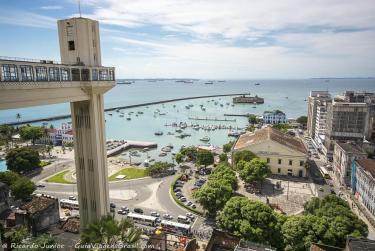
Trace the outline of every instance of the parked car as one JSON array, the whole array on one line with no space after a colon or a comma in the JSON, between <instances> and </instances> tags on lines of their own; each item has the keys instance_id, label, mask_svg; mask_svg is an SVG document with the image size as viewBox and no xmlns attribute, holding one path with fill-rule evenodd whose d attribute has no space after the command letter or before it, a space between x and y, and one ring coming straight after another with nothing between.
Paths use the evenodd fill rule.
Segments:
<instances>
[{"instance_id":1,"label":"parked car","mask_svg":"<svg viewBox=\"0 0 375 251\"><path fill-rule=\"evenodd\" d=\"M121 215L126 215L127 213L127 212L122 210L118 210L117 213Z\"/></svg>"},{"instance_id":2,"label":"parked car","mask_svg":"<svg viewBox=\"0 0 375 251\"><path fill-rule=\"evenodd\" d=\"M140 208L135 208L134 211L136 213L142 214L145 212Z\"/></svg>"},{"instance_id":3,"label":"parked car","mask_svg":"<svg viewBox=\"0 0 375 251\"><path fill-rule=\"evenodd\" d=\"M174 191L175 193L180 192L181 192L181 189L179 188L175 188Z\"/></svg>"},{"instance_id":4,"label":"parked car","mask_svg":"<svg viewBox=\"0 0 375 251\"><path fill-rule=\"evenodd\" d=\"M185 205L190 206L192 205L192 202L188 201L186 201Z\"/></svg>"},{"instance_id":5,"label":"parked car","mask_svg":"<svg viewBox=\"0 0 375 251\"><path fill-rule=\"evenodd\" d=\"M185 202L188 200L184 197L178 198L181 200L179 201Z\"/></svg>"},{"instance_id":6,"label":"parked car","mask_svg":"<svg viewBox=\"0 0 375 251\"><path fill-rule=\"evenodd\" d=\"M74 196L69 196L68 199L70 200L74 200L74 201L78 199Z\"/></svg>"},{"instance_id":7,"label":"parked car","mask_svg":"<svg viewBox=\"0 0 375 251\"><path fill-rule=\"evenodd\" d=\"M197 205L193 204L190 206L194 209L197 207L195 206Z\"/></svg>"},{"instance_id":8,"label":"parked car","mask_svg":"<svg viewBox=\"0 0 375 251\"><path fill-rule=\"evenodd\" d=\"M110 203L110 208L116 208L116 205L114 203Z\"/></svg>"},{"instance_id":9,"label":"parked car","mask_svg":"<svg viewBox=\"0 0 375 251\"><path fill-rule=\"evenodd\" d=\"M153 212L152 211L150 215L156 217L160 217L160 214L154 211Z\"/></svg>"},{"instance_id":10,"label":"parked car","mask_svg":"<svg viewBox=\"0 0 375 251\"><path fill-rule=\"evenodd\" d=\"M122 205L121 210L125 212L129 212L130 211L128 207L124 206L123 207Z\"/></svg>"},{"instance_id":11,"label":"parked car","mask_svg":"<svg viewBox=\"0 0 375 251\"><path fill-rule=\"evenodd\" d=\"M168 214L164 214L163 217L165 219L170 220L174 219L172 218L174 217Z\"/></svg>"},{"instance_id":12,"label":"parked car","mask_svg":"<svg viewBox=\"0 0 375 251\"><path fill-rule=\"evenodd\" d=\"M42 184L38 184L36 187L40 188L44 188L46 186Z\"/></svg>"}]
</instances>

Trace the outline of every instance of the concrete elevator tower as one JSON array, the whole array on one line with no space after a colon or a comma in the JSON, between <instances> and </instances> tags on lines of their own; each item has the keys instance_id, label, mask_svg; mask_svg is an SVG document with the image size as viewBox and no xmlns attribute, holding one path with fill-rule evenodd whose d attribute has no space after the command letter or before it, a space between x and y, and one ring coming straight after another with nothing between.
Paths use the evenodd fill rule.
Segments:
<instances>
[{"instance_id":1,"label":"concrete elevator tower","mask_svg":"<svg viewBox=\"0 0 375 251\"><path fill-rule=\"evenodd\" d=\"M76 156L75 161L76 167L77 185L80 209L80 218L82 223L90 222L109 212L109 198L108 179L107 162L105 144L106 139L105 134L105 125L103 95L106 89L91 86L85 90L91 98L87 100L75 102L71 102L71 108L72 122L74 130L74 148ZM73 64L94 67L101 66L101 56L99 30L99 25L97 21L81 17L58 21L58 28L61 59L62 64ZM93 74L101 74L100 71Z\"/></svg>"}]
</instances>

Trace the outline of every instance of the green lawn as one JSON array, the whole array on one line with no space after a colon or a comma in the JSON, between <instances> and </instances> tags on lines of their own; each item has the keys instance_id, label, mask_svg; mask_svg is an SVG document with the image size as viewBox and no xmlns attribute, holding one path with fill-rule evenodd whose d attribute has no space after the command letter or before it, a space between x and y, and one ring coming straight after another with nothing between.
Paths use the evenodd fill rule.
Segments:
<instances>
[{"instance_id":1,"label":"green lawn","mask_svg":"<svg viewBox=\"0 0 375 251\"><path fill-rule=\"evenodd\" d=\"M42 162L41 160L39 166L43 168L44 167L50 164L51 162L46 161L42 160Z\"/></svg>"},{"instance_id":2,"label":"green lawn","mask_svg":"<svg viewBox=\"0 0 375 251\"><path fill-rule=\"evenodd\" d=\"M147 172L145 169L129 167L123 169L109 177L109 181L116 181L116 176L120 175L124 175L126 176L125 179L133 179L140 178L148 176Z\"/></svg>"},{"instance_id":3,"label":"green lawn","mask_svg":"<svg viewBox=\"0 0 375 251\"><path fill-rule=\"evenodd\" d=\"M66 180L65 181L64 175L70 171L68 170L67 170L60 172L53 176L48 179L47 182L58 183L73 184L73 183Z\"/></svg>"}]
</instances>

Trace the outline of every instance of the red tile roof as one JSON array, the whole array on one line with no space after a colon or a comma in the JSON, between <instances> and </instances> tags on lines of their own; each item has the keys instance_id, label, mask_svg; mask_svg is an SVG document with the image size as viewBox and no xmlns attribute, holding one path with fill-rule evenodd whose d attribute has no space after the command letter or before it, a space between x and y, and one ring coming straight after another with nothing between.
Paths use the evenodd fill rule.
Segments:
<instances>
[{"instance_id":1,"label":"red tile roof","mask_svg":"<svg viewBox=\"0 0 375 251\"><path fill-rule=\"evenodd\" d=\"M371 173L372 177L375 178L375 160L373 159L361 159L356 161L360 166L366 170Z\"/></svg>"},{"instance_id":2,"label":"red tile roof","mask_svg":"<svg viewBox=\"0 0 375 251\"><path fill-rule=\"evenodd\" d=\"M262 129L257 130L253 133L246 133L240 136L234 148L236 150L241 149L250 145L262 142L269 139L292 149L304 153L308 153L302 141L295 137L285 134L278 130L271 127L267 127Z\"/></svg>"},{"instance_id":3,"label":"red tile roof","mask_svg":"<svg viewBox=\"0 0 375 251\"><path fill-rule=\"evenodd\" d=\"M25 210L29 213L32 214L44 210L50 206L51 205L55 203L57 199L55 198L48 197L44 196L35 196L31 201L21 206L20 205L20 209Z\"/></svg>"}]
</instances>

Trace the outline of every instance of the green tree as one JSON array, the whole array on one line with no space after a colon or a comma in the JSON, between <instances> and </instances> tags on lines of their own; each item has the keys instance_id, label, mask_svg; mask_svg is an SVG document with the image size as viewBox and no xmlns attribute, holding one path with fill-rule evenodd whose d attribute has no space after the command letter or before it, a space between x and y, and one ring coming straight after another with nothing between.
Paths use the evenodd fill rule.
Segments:
<instances>
[{"instance_id":1,"label":"green tree","mask_svg":"<svg viewBox=\"0 0 375 251\"><path fill-rule=\"evenodd\" d=\"M6 171L4 172L0 172L0 182L2 182L9 186L10 186L14 183L20 178L19 174L16 173L11 171Z\"/></svg>"},{"instance_id":2,"label":"green tree","mask_svg":"<svg viewBox=\"0 0 375 251\"><path fill-rule=\"evenodd\" d=\"M282 232L285 248L283 248L287 251L304 251L308 249L312 242L319 242L324 234L326 228L328 228L328 222L324 219L311 215L308 216L292 216L288 217L286 221L282 227Z\"/></svg>"},{"instance_id":3,"label":"green tree","mask_svg":"<svg viewBox=\"0 0 375 251\"><path fill-rule=\"evenodd\" d=\"M179 152L179 153L176 154L175 158L177 163L179 164L183 162L184 160L184 155Z\"/></svg>"},{"instance_id":4,"label":"green tree","mask_svg":"<svg viewBox=\"0 0 375 251\"><path fill-rule=\"evenodd\" d=\"M114 245L122 243L126 246L130 246L120 250L138 250L138 245L140 238L141 234L141 230L135 227L133 223L127 219L123 218L120 222L109 215L102 217L97 221L88 225L83 231L81 235L81 240L82 244L90 244L92 243L97 244ZM119 249L113 248L103 249L106 250L117 250Z\"/></svg>"},{"instance_id":5,"label":"green tree","mask_svg":"<svg viewBox=\"0 0 375 251\"><path fill-rule=\"evenodd\" d=\"M250 115L248 118L248 120L249 124L253 124L252 125L260 123L259 122L259 120L256 115Z\"/></svg>"},{"instance_id":6,"label":"green tree","mask_svg":"<svg viewBox=\"0 0 375 251\"><path fill-rule=\"evenodd\" d=\"M301 116L299 117L298 117L296 121L301 124L305 127L307 124L307 120L308 120L307 116Z\"/></svg>"},{"instance_id":7,"label":"green tree","mask_svg":"<svg viewBox=\"0 0 375 251\"><path fill-rule=\"evenodd\" d=\"M16 148L9 150L6 156L6 160L8 169L15 172L20 174L34 170L35 168L39 168L40 163L39 154L37 151L27 147L23 147L21 148Z\"/></svg>"},{"instance_id":8,"label":"green tree","mask_svg":"<svg viewBox=\"0 0 375 251\"><path fill-rule=\"evenodd\" d=\"M44 250L49 251L53 251L57 249L52 246L53 245L57 244L57 241L52 235L48 234L42 234L36 237L32 237L28 232L25 237L21 242L20 244L26 245L29 247L25 248L16 248L12 250L17 251L40 251Z\"/></svg>"},{"instance_id":9,"label":"green tree","mask_svg":"<svg viewBox=\"0 0 375 251\"><path fill-rule=\"evenodd\" d=\"M166 173L172 166L173 168L173 164L166 162L156 161L158 162L156 162L147 168L148 174L152 176L158 175L164 173Z\"/></svg>"},{"instance_id":10,"label":"green tree","mask_svg":"<svg viewBox=\"0 0 375 251\"><path fill-rule=\"evenodd\" d=\"M261 202L250 200L244 197L232 197L226 204L223 210L218 215L216 219L219 227L232 233L237 236L246 240L269 245L274 247L281 248L282 239L280 225L278 222L278 218L275 212L267 205Z\"/></svg>"},{"instance_id":11,"label":"green tree","mask_svg":"<svg viewBox=\"0 0 375 251\"><path fill-rule=\"evenodd\" d=\"M223 208L225 204L232 196L233 190L230 184L224 183L219 180L208 180L194 195L195 197L202 207L207 211L210 216L215 216L218 211Z\"/></svg>"},{"instance_id":12,"label":"green tree","mask_svg":"<svg viewBox=\"0 0 375 251\"><path fill-rule=\"evenodd\" d=\"M14 127L9 125L4 124L0 125L0 139L5 141L7 149L9 146L9 142L13 141L12 140L12 137L15 132L15 131Z\"/></svg>"},{"instance_id":13,"label":"green tree","mask_svg":"<svg viewBox=\"0 0 375 251\"><path fill-rule=\"evenodd\" d=\"M224 153L226 153L230 152L234 144L234 141L231 141L223 145L223 149Z\"/></svg>"},{"instance_id":14,"label":"green tree","mask_svg":"<svg viewBox=\"0 0 375 251\"><path fill-rule=\"evenodd\" d=\"M19 113L17 113L16 116L17 121L20 122L21 118L21 114Z\"/></svg>"},{"instance_id":15,"label":"green tree","mask_svg":"<svg viewBox=\"0 0 375 251\"><path fill-rule=\"evenodd\" d=\"M246 130L252 132L256 131L255 130L255 126L251 124L252 125L247 126Z\"/></svg>"},{"instance_id":16,"label":"green tree","mask_svg":"<svg viewBox=\"0 0 375 251\"><path fill-rule=\"evenodd\" d=\"M257 157L254 153L248 150L242 150L244 151L239 151L234 153L233 156L234 163L237 165L241 160L246 161L251 161L252 159ZM237 169L237 166L236 167Z\"/></svg>"},{"instance_id":17,"label":"green tree","mask_svg":"<svg viewBox=\"0 0 375 251\"><path fill-rule=\"evenodd\" d=\"M237 177L234 171L230 168L228 164L224 163L220 163L219 165L215 167L208 179L211 180L216 180L223 184L229 184L232 188L233 190L237 190L238 186L238 182Z\"/></svg>"},{"instance_id":18,"label":"green tree","mask_svg":"<svg viewBox=\"0 0 375 251\"><path fill-rule=\"evenodd\" d=\"M25 200L29 198L30 198L31 194L35 191L36 187L34 183L29 179L25 177L21 177L15 181L10 187L12 194L16 199L20 199Z\"/></svg>"},{"instance_id":19,"label":"green tree","mask_svg":"<svg viewBox=\"0 0 375 251\"><path fill-rule=\"evenodd\" d=\"M241 179L245 181L246 183L259 182L264 182L264 181L271 173L271 172L270 168L266 162L257 158L253 158L250 162L244 162L243 166L240 170L239 172Z\"/></svg>"},{"instance_id":20,"label":"green tree","mask_svg":"<svg viewBox=\"0 0 375 251\"><path fill-rule=\"evenodd\" d=\"M21 139L27 141L27 140L31 140L33 145L35 144L35 140L39 139L45 135L45 128L36 126L31 126L27 125L29 126L24 126L19 129Z\"/></svg>"},{"instance_id":21,"label":"green tree","mask_svg":"<svg viewBox=\"0 0 375 251\"><path fill-rule=\"evenodd\" d=\"M289 130L287 129L291 129L291 126L289 124L283 123L278 123L280 124L275 124L271 127L274 128L284 133L285 133Z\"/></svg>"},{"instance_id":22,"label":"green tree","mask_svg":"<svg viewBox=\"0 0 375 251\"><path fill-rule=\"evenodd\" d=\"M188 147L184 147L184 148L180 150L180 152L182 155L187 157L189 161L194 161L196 160L198 151L196 147L194 146L190 146Z\"/></svg>"},{"instance_id":23,"label":"green tree","mask_svg":"<svg viewBox=\"0 0 375 251\"><path fill-rule=\"evenodd\" d=\"M197 153L197 164L206 166L214 163L214 157L213 153L207 150L199 150Z\"/></svg>"},{"instance_id":24,"label":"green tree","mask_svg":"<svg viewBox=\"0 0 375 251\"><path fill-rule=\"evenodd\" d=\"M219 156L219 160L220 162L224 162L224 163L228 162L228 157L226 153L221 153Z\"/></svg>"}]
</instances>

